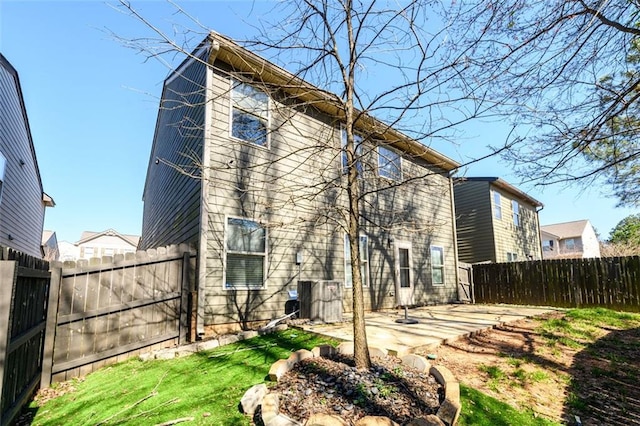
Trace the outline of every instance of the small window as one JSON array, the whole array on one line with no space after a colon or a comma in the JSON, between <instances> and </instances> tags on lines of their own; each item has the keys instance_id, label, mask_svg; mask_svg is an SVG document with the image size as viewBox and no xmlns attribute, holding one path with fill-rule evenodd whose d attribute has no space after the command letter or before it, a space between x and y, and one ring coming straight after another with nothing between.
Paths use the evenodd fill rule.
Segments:
<instances>
[{"instance_id":1,"label":"small window","mask_svg":"<svg viewBox=\"0 0 640 426\"><path fill-rule=\"evenodd\" d=\"M255 289L264 287L266 266L267 232L265 228L255 221L241 218L228 218L226 230L226 245L225 289Z\"/></svg>"},{"instance_id":2,"label":"small window","mask_svg":"<svg viewBox=\"0 0 640 426\"><path fill-rule=\"evenodd\" d=\"M509 262L513 262L517 261L517 253L511 252L507 252L507 261Z\"/></svg>"},{"instance_id":3,"label":"small window","mask_svg":"<svg viewBox=\"0 0 640 426\"><path fill-rule=\"evenodd\" d=\"M269 98L266 93L248 84L239 82L234 82L231 99L232 99L231 134L235 138L261 146L268 147L269 107Z\"/></svg>"},{"instance_id":4,"label":"small window","mask_svg":"<svg viewBox=\"0 0 640 426\"><path fill-rule=\"evenodd\" d=\"M431 246L431 265L432 285L444 285L444 251L442 247L435 246Z\"/></svg>"},{"instance_id":5,"label":"small window","mask_svg":"<svg viewBox=\"0 0 640 426\"><path fill-rule=\"evenodd\" d=\"M4 156L0 153L0 203L2 200L3 189L5 178L6 160Z\"/></svg>"},{"instance_id":6,"label":"small window","mask_svg":"<svg viewBox=\"0 0 640 426\"><path fill-rule=\"evenodd\" d=\"M513 221L515 226L520 226L520 219L519 204L516 200L512 200L511 205L512 205Z\"/></svg>"},{"instance_id":7,"label":"small window","mask_svg":"<svg viewBox=\"0 0 640 426\"><path fill-rule=\"evenodd\" d=\"M359 239L359 246L361 266L361 275L364 288L369 286L368 247L368 236L361 235ZM349 236L345 234L344 243L345 263L344 261L345 273L345 288L351 288L353 285L353 279L351 267L351 254L349 240Z\"/></svg>"},{"instance_id":8,"label":"small window","mask_svg":"<svg viewBox=\"0 0 640 426\"><path fill-rule=\"evenodd\" d=\"M400 181L402 178L402 166L401 157L399 153L383 146L378 146L378 168L379 176L387 178L394 181Z\"/></svg>"},{"instance_id":9,"label":"small window","mask_svg":"<svg viewBox=\"0 0 640 426\"><path fill-rule=\"evenodd\" d=\"M355 149L356 161L356 166L358 173L359 177L362 177L363 170L362 159L363 148L362 143L362 137L356 133L354 136ZM341 134L342 160L342 173L347 174L348 161L346 148L347 142L347 135L346 130L342 127Z\"/></svg>"},{"instance_id":10,"label":"small window","mask_svg":"<svg viewBox=\"0 0 640 426\"><path fill-rule=\"evenodd\" d=\"M554 245L554 241L552 240L545 240L542 242L543 250L544 251L553 251Z\"/></svg>"},{"instance_id":11,"label":"small window","mask_svg":"<svg viewBox=\"0 0 640 426\"><path fill-rule=\"evenodd\" d=\"M571 251L575 250L575 240L572 238L570 238L565 240L565 246L566 250Z\"/></svg>"},{"instance_id":12,"label":"small window","mask_svg":"<svg viewBox=\"0 0 640 426\"><path fill-rule=\"evenodd\" d=\"M86 259L89 259L93 257L94 255L94 248L92 247L85 247L84 250L84 256L82 256Z\"/></svg>"},{"instance_id":13,"label":"small window","mask_svg":"<svg viewBox=\"0 0 640 426\"><path fill-rule=\"evenodd\" d=\"M500 193L496 191L493 191L493 200L494 216L497 220L502 218L501 197Z\"/></svg>"}]
</instances>

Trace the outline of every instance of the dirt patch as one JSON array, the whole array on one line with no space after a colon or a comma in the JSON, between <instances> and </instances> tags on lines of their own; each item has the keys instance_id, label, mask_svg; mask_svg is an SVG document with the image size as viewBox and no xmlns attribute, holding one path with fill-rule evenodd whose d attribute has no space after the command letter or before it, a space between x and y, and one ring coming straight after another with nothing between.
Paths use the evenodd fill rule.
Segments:
<instances>
[{"instance_id":1,"label":"dirt patch","mask_svg":"<svg viewBox=\"0 0 640 426\"><path fill-rule=\"evenodd\" d=\"M486 393L521 410L530 409L536 414L564 424L577 424L576 415L584 425L617 424L623 425L640 425L640 404L640 392L637 385L640 374L640 329L620 330L594 327L583 342L565 338L562 333L550 333L541 326L547 320L565 322L565 313L553 312L537 318L521 320L444 345L435 350L418 350L419 355L435 354L437 358L433 363L443 365L450 369L462 383Z\"/></svg>"}]
</instances>

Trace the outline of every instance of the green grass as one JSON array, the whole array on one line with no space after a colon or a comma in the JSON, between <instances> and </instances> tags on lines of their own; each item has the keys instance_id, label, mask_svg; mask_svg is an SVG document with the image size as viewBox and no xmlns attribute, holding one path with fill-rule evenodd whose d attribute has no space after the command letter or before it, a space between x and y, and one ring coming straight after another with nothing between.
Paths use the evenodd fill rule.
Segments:
<instances>
[{"instance_id":1,"label":"green grass","mask_svg":"<svg viewBox=\"0 0 640 426\"><path fill-rule=\"evenodd\" d=\"M509 405L476 390L463 385L460 388L461 394L462 410L458 424L462 426L524 426L533 425L537 426L550 425L558 425L560 424L535 416L531 411L519 411Z\"/></svg>"},{"instance_id":2,"label":"green grass","mask_svg":"<svg viewBox=\"0 0 640 426\"><path fill-rule=\"evenodd\" d=\"M156 424L183 417L193 417L194 421L184 424L195 425L250 425L249 418L239 413L238 404L243 394L252 385L264 382L271 364L281 358L286 358L291 352L303 348L308 349L331 341L294 330L287 331L254 338L191 356L165 361L151 361L145 362L135 359L101 369L75 384L77 390L50 401L37 409L32 425L113 425L117 424L140 425Z\"/></svg>"}]
</instances>

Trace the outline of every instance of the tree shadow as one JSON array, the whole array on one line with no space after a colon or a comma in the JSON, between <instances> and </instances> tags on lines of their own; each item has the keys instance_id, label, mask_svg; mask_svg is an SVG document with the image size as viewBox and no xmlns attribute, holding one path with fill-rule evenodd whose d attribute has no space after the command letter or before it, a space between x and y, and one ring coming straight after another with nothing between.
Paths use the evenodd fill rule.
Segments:
<instances>
[{"instance_id":1,"label":"tree shadow","mask_svg":"<svg viewBox=\"0 0 640 426\"><path fill-rule=\"evenodd\" d=\"M570 390L564 409L563 418L571 419L577 423L574 416L579 416L583 425L640 425L640 387L638 383L640 379L640 327L627 330L615 330L590 345L576 355L570 370L571 377Z\"/></svg>"}]
</instances>

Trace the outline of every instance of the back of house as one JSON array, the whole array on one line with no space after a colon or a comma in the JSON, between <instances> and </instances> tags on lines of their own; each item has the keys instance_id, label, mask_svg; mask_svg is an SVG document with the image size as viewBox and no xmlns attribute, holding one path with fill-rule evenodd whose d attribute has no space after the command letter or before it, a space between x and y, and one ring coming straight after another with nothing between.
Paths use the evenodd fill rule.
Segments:
<instances>
[{"instance_id":1,"label":"back of house","mask_svg":"<svg viewBox=\"0 0 640 426\"><path fill-rule=\"evenodd\" d=\"M343 116L338 99L245 49L225 37L213 32L165 82L144 191L144 216L140 249L187 242L199 247L198 293L199 331L220 330L227 326L271 319L280 316L295 295L299 282L309 282L337 290L344 310L352 309L350 254L345 228L349 210L346 185ZM359 239L366 308L372 310L400 306L457 301L457 268L451 173L459 164L364 114L357 127L358 170L361 193L360 223L362 232Z\"/></svg>"}]
</instances>

